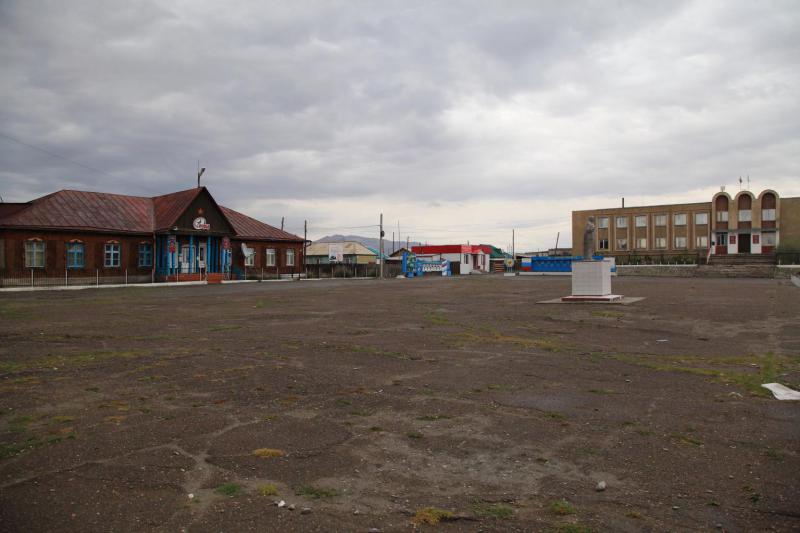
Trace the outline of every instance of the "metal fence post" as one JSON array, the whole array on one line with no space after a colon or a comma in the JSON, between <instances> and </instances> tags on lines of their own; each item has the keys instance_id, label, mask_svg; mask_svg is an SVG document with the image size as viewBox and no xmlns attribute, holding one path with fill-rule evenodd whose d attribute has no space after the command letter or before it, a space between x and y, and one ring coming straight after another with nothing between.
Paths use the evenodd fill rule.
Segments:
<instances>
[{"instance_id":1,"label":"metal fence post","mask_svg":"<svg viewBox=\"0 0 800 533\"><path fill-rule=\"evenodd\" d=\"M96 269L96 285L99 286L99 269Z\"/></svg>"},{"instance_id":2,"label":"metal fence post","mask_svg":"<svg viewBox=\"0 0 800 533\"><path fill-rule=\"evenodd\" d=\"M31 287L35 286L34 285L34 270L35 269L31 268Z\"/></svg>"},{"instance_id":3,"label":"metal fence post","mask_svg":"<svg viewBox=\"0 0 800 533\"><path fill-rule=\"evenodd\" d=\"M125 270L125 285L129 284L128 283L128 272L126 268Z\"/></svg>"},{"instance_id":4,"label":"metal fence post","mask_svg":"<svg viewBox=\"0 0 800 533\"><path fill-rule=\"evenodd\" d=\"M65 286L68 286L68 269L65 269Z\"/></svg>"}]
</instances>

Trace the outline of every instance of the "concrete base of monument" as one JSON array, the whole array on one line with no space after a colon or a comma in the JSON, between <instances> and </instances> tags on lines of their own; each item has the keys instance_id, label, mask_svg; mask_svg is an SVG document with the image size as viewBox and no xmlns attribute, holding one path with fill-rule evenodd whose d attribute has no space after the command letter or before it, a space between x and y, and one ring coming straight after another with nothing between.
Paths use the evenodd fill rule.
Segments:
<instances>
[{"instance_id":1,"label":"concrete base of monument","mask_svg":"<svg viewBox=\"0 0 800 533\"><path fill-rule=\"evenodd\" d=\"M619 297L616 299L604 299L600 300L594 299L570 299L570 297L558 298L536 302L538 304L550 304L573 305L628 305L643 300L645 297L633 297L614 295Z\"/></svg>"},{"instance_id":2,"label":"concrete base of monument","mask_svg":"<svg viewBox=\"0 0 800 533\"><path fill-rule=\"evenodd\" d=\"M624 299L622 295L608 294L604 295L573 295L562 297L561 300L567 302L573 301L580 302L611 302Z\"/></svg>"}]
</instances>

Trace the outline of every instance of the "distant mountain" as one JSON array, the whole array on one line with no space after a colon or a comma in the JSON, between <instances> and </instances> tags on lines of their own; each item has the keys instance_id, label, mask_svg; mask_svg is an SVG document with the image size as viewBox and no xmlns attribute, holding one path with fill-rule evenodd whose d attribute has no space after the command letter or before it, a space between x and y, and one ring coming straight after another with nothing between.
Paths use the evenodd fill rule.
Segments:
<instances>
[{"instance_id":1,"label":"distant mountain","mask_svg":"<svg viewBox=\"0 0 800 533\"><path fill-rule=\"evenodd\" d=\"M316 243L325 242L334 242L353 241L358 242L367 247L377 250L379 249L379 239L376 237L367 237L355 235L342 235L336 234L334 235L326 236L315 241ZM384 251L387 255L393 253L391 235L389 235L389 238L384 237ZM406 242L402 241L401 243L395 242L395 250L406 246ZM413 246L419 245L422 243L411 241L408 245Z\"/></svg>"}]
</instances>

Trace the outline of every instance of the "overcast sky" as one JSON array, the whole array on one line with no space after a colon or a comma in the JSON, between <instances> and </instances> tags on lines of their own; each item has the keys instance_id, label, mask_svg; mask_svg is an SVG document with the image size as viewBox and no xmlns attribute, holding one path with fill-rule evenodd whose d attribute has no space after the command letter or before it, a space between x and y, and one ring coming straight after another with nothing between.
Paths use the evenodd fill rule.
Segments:
<instances>
[{"instance_id":1,"label":"overcast sky","mask_svg":"<svg viewBox=\"0 0 800 533\"><path fill-rule=\"evenodd\" d=\"M219 202L276 225L285 215L287 228L302 235L303 219L308 219L312 239L334 232L371 234L383 211L389 236L399 220L401 237L432 242L489 242L506 248L516 227L517 251L553 246L560 230L562 245L571 243L569 217L572 209L625 205L707 200L722 184L736 193L739 176L751 178L753 191L774 187L782 196L800 196L800 2L709 1L705 2L549 2L365 1L361 2L77 1L0 0L0 195L7 201L24 201L64 188L151 196L193 187L198 159L207 170L202 180Z\"/></svg>"}]
</instances>

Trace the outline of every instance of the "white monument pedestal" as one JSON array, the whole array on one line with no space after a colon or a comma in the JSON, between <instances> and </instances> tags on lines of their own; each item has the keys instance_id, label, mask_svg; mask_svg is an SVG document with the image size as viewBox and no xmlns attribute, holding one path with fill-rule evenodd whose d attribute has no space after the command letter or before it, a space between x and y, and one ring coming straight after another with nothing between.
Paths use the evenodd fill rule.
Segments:
<instances>
[{"instance_id":1,"label":"white monument pedestal","mask_svg":"<svg viewBox=\"0 0 800 533\"><path fill-rule=\"evenodd\" d=\"M608 302L622 299L622 295L615 295L611 293L611 263L607 261L574 261L572 265L572 295L563 297L561 301L589 301Z\"/></svg>"}]
</instances>

